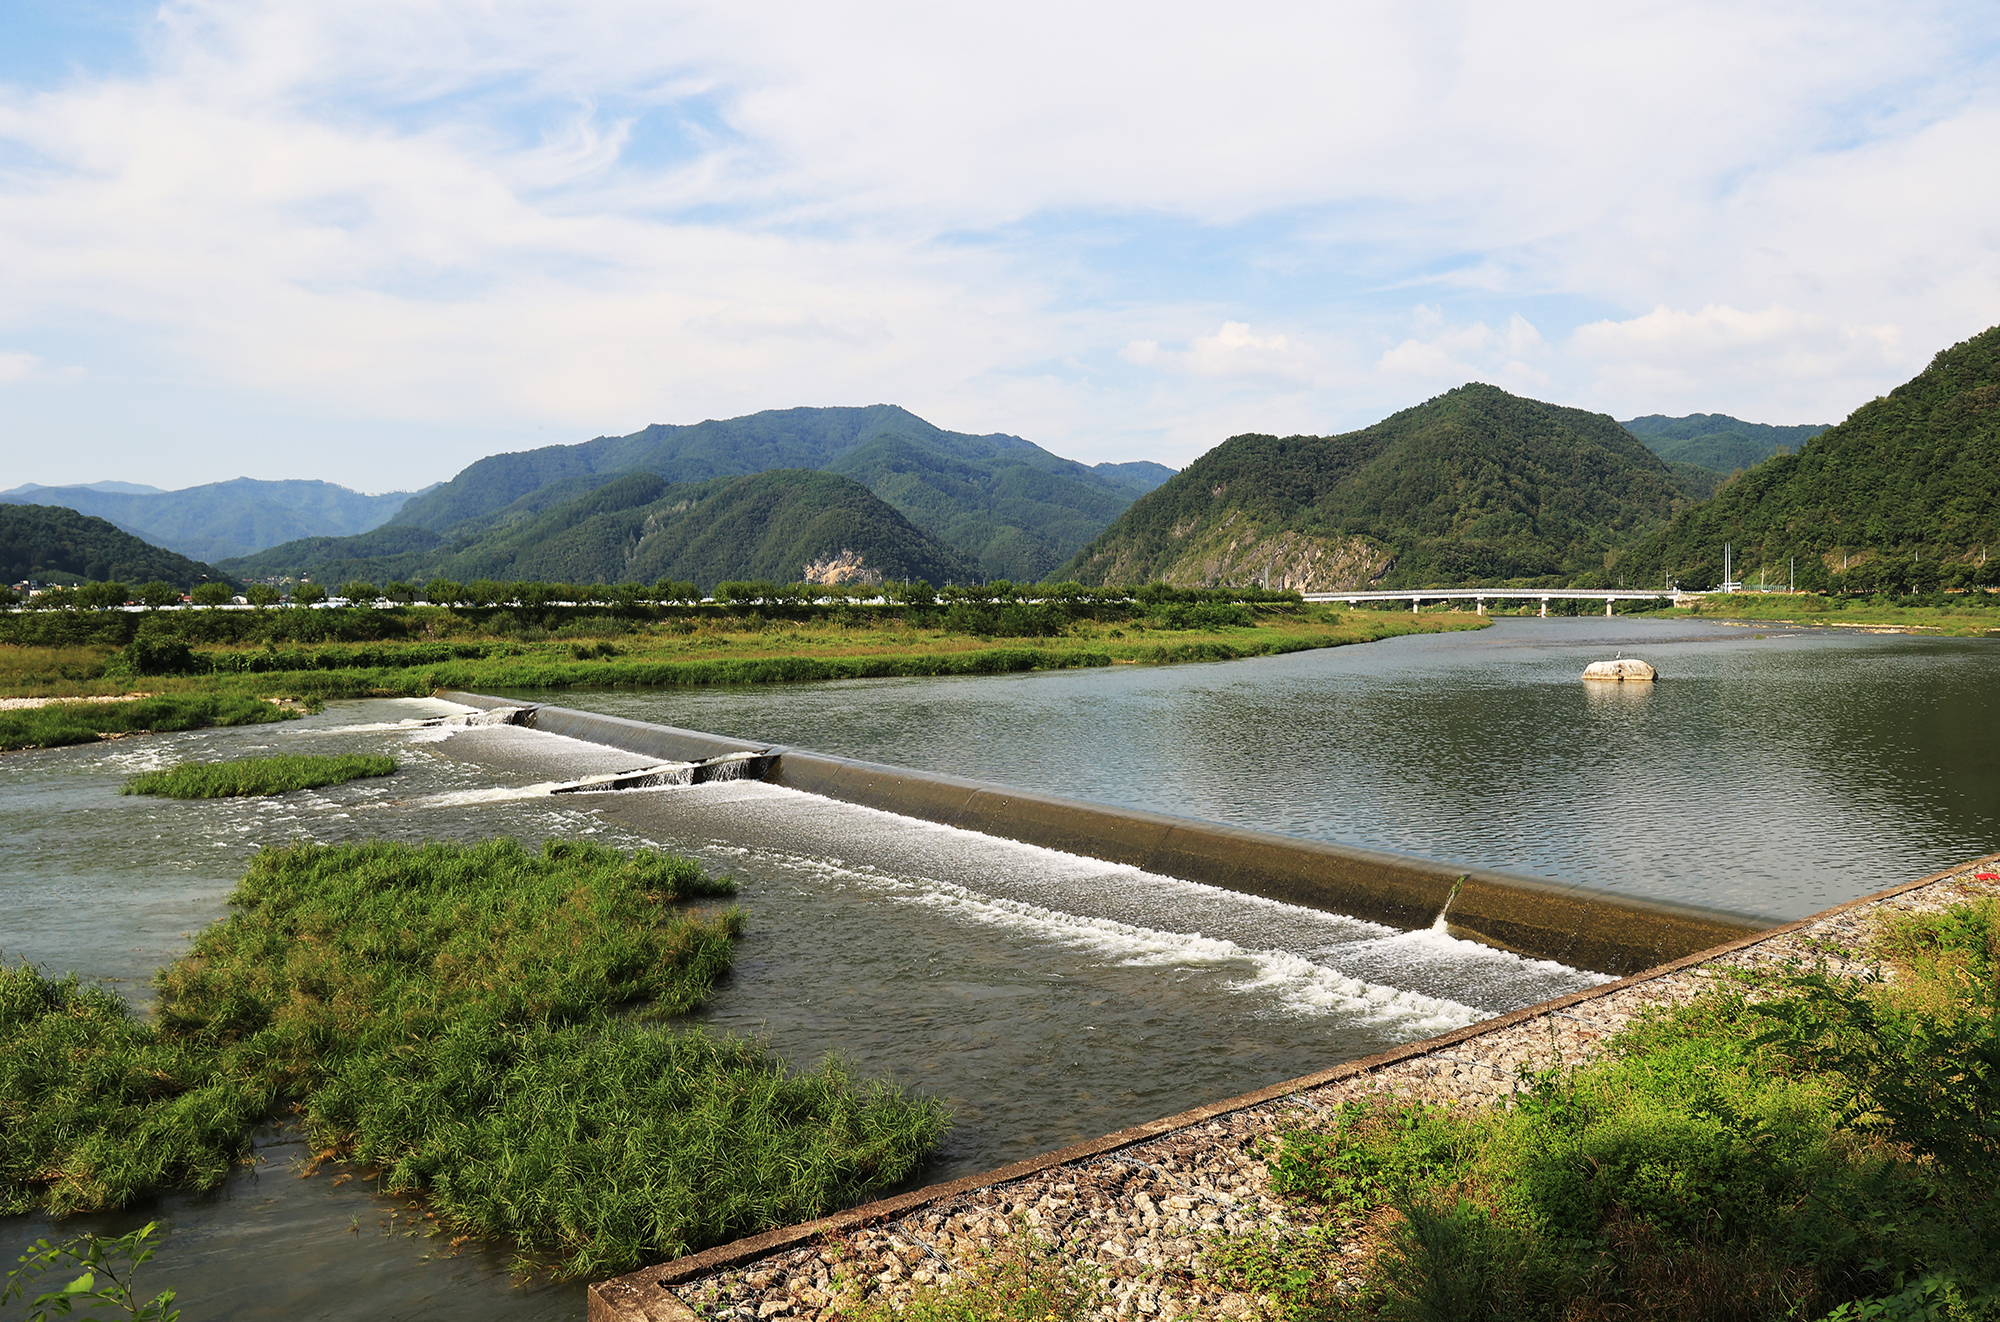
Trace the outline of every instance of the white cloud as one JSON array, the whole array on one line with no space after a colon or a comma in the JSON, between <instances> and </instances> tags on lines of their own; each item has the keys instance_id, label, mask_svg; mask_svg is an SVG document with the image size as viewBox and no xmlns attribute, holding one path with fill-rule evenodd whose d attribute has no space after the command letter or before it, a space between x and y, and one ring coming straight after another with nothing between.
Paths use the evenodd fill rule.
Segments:
<instances>
[{"instance_id":1,"label":"white cloud","mask_svg":"<svg viewBox=\"0 0 2000 1322\"><path fill-rule=\"evenodd\" d=\"M1650 411L1649 402L1680 400L1698 391L1720 401L1760 394L1766 399L1810 398L1832 381L1849 381L1897 371L1904 359L1900 331L1894 325L1852 326L1783 306L1751 312L1713 303L1694 312L1658 307L1645 315L1621 321L1602 320L1578 327L1570 339L1573 352L1596 370L1598 393L1622 396L1633 413ZM1803 421L1838 421L1838 417L1812 417Z\"/></svg>"},{"instance_id":2,"label":"white cloud","mask_svg":"<svg viewBox=\"0 0 2000 1322\"><path fill-rule=\"evenodd\" d=\"M25 380L36 374L42 360L35 355L23 353L0 351L0 386Z\"/></svg>"},{"instance_id":3,"label":"white cloud","mask_svg":"<svg viewBox=\"0 0 2000 1322\"><path fill-rule=\"evenodd\" d=\"M1544 355L1548 347L1536 327L1516 312L1504 327L1494 328L1480 322L1457 324L1448 322L1438 307L1420 304L1410 317L1417 333L1380 354L1373 370L1389 380L1408 381L1432 390L1484 379L1520 393L1545 392L1554 383L1549 375L1526 360Z\"/></svg>"},{"instance_id":4,"label":"white cloud","mask_svg":"<svg viewBox=\"0 0 2000 1322\"><path fill-rule=\"evenodd\" d=\"M1185 351L1165 350L1155 340L1132 341L1120 354L1127 362L1218 380L1228 380L1279 388L1304 388L1314 384L1313 355L1304 346L1292 344L1284 334L1255 336L1246 322L1228 321L1215 334L1193 337Z\"/></svg>"},{"instance_id":5,"label":"white cloud","mask_svg":"<svg viewBox=\"0 0 2000 1322\"><path fill-rule=\"evenodd\" d=\"M1467 378L1615 412L1710 410L1831 417L1909 374L1934 350L2000 318L2000 174L1970 167L2000 135L1999 16L1977 5L1642 0L1626 7L1543 0L1502 10L1444 4L1068 6L1033 0L1001 10L896 3L727 5L714 0L166 0L143 75L72 78L45 92L0 91L0 336L29 357L86 362L100 402L129 389L137 422L146 382L172 381L266 414L369 419L376 448L341 457L348 479L393 487L422 427L452 429L437 477L482 452L481 429L599 432L791 404L891 399L971 431L1012 430L1082 458L1156 443L1177 464L1230 430L1354 427ZM126 457L101 413L61 434L55 404L35 415L42 450L109 473ZM213 437L221 477L268 453L265 424ZM79 325L99 360L72 351Z\"/></svg>"}]
</instances>

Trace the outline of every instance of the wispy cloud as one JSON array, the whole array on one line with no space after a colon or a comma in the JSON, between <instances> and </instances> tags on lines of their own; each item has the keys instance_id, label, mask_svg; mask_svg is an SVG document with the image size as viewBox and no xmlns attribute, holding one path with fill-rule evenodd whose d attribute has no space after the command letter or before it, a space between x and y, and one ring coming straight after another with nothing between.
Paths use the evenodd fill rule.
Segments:
<instances>
[{"instance_id":1,"label":"wispy cloud","mask_svg":"<svg viewBox=\"0 0 2000 1322\"><path fill-rule=\"evenodd\" d=\"M171 458L174 480L298 466L267 443L285 419L334 438L323 474L380 487L439 477L491 449L799 403L898 401L954 427L1014 430L1079 457L1188 458L1232 431L1351 428L1470 377L1617 414L1723 409L1775 421L1830 420L1914 370L1935 350L2000 318L2000 177L1979 167L2000 130L2000 14L1977 4L1533 4L1501 10L1417 4L1120 7L656 4L639 0L174 0L134 15L130 55L0 94L0 335L11 355L88 369L89 406L45 372L14 368L0 423L50 465L23 480L169 477L123 439L168 408L204 448Z\"/></svg>"}]
</instances>

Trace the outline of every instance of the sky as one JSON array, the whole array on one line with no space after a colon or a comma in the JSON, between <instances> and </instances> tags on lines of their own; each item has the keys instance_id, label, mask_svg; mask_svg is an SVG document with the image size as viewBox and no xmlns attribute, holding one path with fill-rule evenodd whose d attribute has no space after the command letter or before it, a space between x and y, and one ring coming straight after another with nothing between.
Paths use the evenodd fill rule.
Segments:
<instances>
[{"instance_id":1,"label":"sky","mask_svg":"<svg viewBox=\"0 0 2000 1322\"><path fill-rule=\"evenodd\" d=\"M1992 3L1373 3L919 4L893 0L567 0L0 0L0 486L120 480L173 488L239 476L320 478L371 492L422 487L486 454L799 405L897 403L953 431L1013 433L1083 462L1149 459L1179 467L1232 434L1351 431L1471 380L1619 417L1716 411L1767 423L1833 422L2000 319L2000 14Z\"/></svg>"}]
</instances>

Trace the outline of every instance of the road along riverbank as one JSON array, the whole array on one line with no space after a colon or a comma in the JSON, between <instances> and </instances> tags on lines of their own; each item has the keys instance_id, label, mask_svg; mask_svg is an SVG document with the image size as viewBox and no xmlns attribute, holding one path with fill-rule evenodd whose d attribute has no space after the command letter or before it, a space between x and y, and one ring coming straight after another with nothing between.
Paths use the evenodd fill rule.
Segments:
<instances>
[{"instance_id":1,"label":"road along riverbank","mask_svg":"<svg viewBox=\"0 0 2000 1322\"><path fill-rule=\"evenodd\" d=\"M1342 1106L1379 1097L1464 1105L1504 1101L1521 1091L1524 1074L1583 1065L1611 1038L1648 1013L1685 1003L1743 976L1817 964L1834 977L1868 974L1867 945L1884 916L1936 912L1974 895L2000 893L1995 853L1599 987L1563 996L1468 1027L990 1171L726 1245L590 1287L592 1322L689 1322L700 1317L832 1319L859 1305L895 1303L941 1283L966 1280L1029 1239L1060 1248L1103 1282L1102 1312L1112 1315L1249 1317L1262 1311L1256 1296L1222 1283L1204 1256L1218 1237L1310 1233L1309 1213L1275 1193L1266 1156L1280 1133L1331 1127ZM1363 1257L1375 1228L1343 1233L1327 1251L1335 1262Z\"/></svg>"},{"instance_id":2,"label":"road along riverbank","mask_svg":"<svg viewBox=\"0 0 2000 1322\"><path fill-rule=\"evenodd\" d=\"M1630 974L1762 929L1769 923L1752 916L1699 906L1613 894L1599 889L1491 869L1461 869L1419 857L1208 823L1125 807L1092 803L965 778L762 744L553 706L525 706L491 695L441 690L439 698L495 713L528 728L622 749L663 764L735 760L742 776L848 803L1409 930L1441 925L1448 934L1536 958L1617 975Z\"/></svg>"}]
</instances>

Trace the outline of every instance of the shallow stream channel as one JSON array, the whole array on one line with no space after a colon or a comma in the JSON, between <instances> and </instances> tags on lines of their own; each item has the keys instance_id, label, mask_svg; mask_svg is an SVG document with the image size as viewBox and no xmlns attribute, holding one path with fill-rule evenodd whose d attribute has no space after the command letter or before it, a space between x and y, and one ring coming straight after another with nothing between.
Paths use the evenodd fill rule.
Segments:
<instances>
[{"instance_id":1,"label":"shallow stream channel","mask_svg":"<svg viewBox=\"0 0 2000 1322\"><path fill-rule=\"evenodd\" d=\"M748 924L732 973L696 1019L710 1031L755 1035L800 1067L835 1051L863 1077L894 1079L947 1100L955 1127L920 1182L947 1179L1331 1065L1599 981L1598 975L1513 956L1430 931L1402 932L743 781L596 793L551 793L555 784L644 762L633 755L516 727L414 725L460 709L435 701L330 703L324 714L276 726L146 737L0 758L0 958L104 981L144 1008L152 974L212 920L256 847L304 837L322 841L578 837L679 850L738 880ZM950 680L867 681L782 689L522 695L726 735L969 775L1082 797L1791 917L1994 848L2000 839L1999 644L1618 619L1506 621L1489 630L1215 665ZM421 1210L331 1166L300 1180L296 1139L276 1129L223 1191L103 1218L0 1220L0 1264L39 1235L121 1231L156 1217L170 1228L147 1289L174 1286L190 1322L214 1318L582 1318L582 1285L512 1281L505 1252L427 1238ZM379 751L403 763L396 777L264 800L177 802L118 795L126 775L192 758ZM1584 691L1581 665L1620 650L1660 666L1658 687Z\"/></svg>"}]
</instances>

